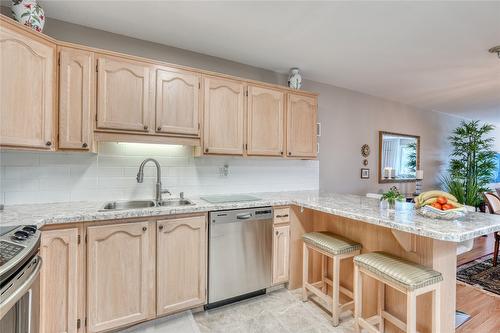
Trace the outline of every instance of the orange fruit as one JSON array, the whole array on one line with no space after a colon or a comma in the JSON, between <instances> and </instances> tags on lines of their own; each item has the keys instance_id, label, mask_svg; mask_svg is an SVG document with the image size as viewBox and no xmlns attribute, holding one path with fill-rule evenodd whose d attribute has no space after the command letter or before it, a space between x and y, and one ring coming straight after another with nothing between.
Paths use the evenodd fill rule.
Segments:
<instances>
[{"instance_id":1,"label":"orange fruit","mask_svg":"<svg viewBox=\"0 0 500 333\"><path fill-rule=\"evenodd\" d=\"M444 204L443 206L442 204L442 209L445 210L453 209L455 207L450 204Z\"/></svg>"},{"instance_id":2,"label":"orange fruit","mask_svg":"<svg viewBox=\"0 0 500 333\"><path fill-rule=\"evenodd\" d=\"M447 204L447 200L448 201L446 197L440 196L437 198L437 202L442 205Z\"/></svg>"},{"instance_id":3,"label":"orange fruit","mask_svg":"<svg viewBox=\"0 0 500 333\"><path fill-rule=\"evenodd\" d=\"M440 210L442 210L442 205L440 203L436 202L432 204L432 207L436 208Z\"/></svg>"}]
</instances>

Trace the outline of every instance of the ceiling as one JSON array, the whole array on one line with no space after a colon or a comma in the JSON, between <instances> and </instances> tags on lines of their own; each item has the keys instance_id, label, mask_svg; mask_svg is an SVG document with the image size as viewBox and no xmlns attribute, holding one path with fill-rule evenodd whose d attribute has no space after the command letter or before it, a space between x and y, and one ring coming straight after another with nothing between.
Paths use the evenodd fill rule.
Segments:
<instances>
[{"instance_id":1,"label":"ceiling","mask_svg":"<svg viewBox=\"0 0 500 333\"><path fill-rule=\"evenodd\" d=\"M41 1L47 15L62 20L223 58L283 73L296 66L300 67L305 78L378 96L424 109L450 113L465 117L500 123L500 59L486 51L491 47L500 44L500 2L463 1L357 2L240 2L94 1Z\"/></svg>"}]
</instances>

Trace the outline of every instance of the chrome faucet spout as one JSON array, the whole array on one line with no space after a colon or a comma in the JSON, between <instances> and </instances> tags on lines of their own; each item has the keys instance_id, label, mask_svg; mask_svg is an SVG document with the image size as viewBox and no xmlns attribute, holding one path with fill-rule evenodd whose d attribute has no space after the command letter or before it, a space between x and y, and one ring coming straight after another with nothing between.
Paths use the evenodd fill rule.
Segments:
<instances>
[{"instance_id":1,"label":"chrome faucet spout","mask_svg":"<svg viewBox=\"0 0 500 333\"><path fill-rule=\"evenodd\" d=\"M152 158L146 158L140 165L139 170L137 174L136 179L138 183L143 183L144 175L144 168L147 163L150 162L154 163L156 167L156 173L157 177L156 184L156 197L155 199L157 204L162 201L162 193L170 193L167 189L162 189L161 176L161 167L158 161Z\"/></svg>"}]
</instances>

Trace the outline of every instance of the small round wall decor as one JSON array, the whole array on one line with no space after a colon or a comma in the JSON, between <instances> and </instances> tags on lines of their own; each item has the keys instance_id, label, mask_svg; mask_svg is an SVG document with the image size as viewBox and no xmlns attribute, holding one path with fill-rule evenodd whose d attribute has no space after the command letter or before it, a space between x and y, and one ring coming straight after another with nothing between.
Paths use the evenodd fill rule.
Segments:
<instances>
[{"instance_id":1,"label":"small round wall decor","mask_svg":"<svg viewBox=\"0 0 500 333\"><path fill-rule=\"evenodd\" d=\"M368 164L368 160L366 159L364 159L362 163L363 163L364 166L367 166Z\"/></svg>"},{"instance_id":2,"label":"small round wall decor","mask_svg":"<svg viewBox=\"0 0 500 333\"><path fill-rule=\"evenodd\" d=\"M370 146L369 148L368 144L364 144L361 148L361 155L365 158L369 156L370 152Z\"/></svg>"}]
</instances>

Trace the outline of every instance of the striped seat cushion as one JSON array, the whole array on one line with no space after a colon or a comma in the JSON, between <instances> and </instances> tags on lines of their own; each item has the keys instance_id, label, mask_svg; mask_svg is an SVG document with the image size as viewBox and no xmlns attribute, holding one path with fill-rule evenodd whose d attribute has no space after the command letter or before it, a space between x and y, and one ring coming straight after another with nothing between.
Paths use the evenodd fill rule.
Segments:
<instances>
[{"instance_id":1,"label":"striped seat cushion","mask_svg":"<svg viewBox=\"0 0 500 333\"><path fill-rule=\"evenodd\" d=\"M318 248L324 251L333 255L338 255L347 253L362 249L360 244L332 233L324 231L325 232L312 232L304 234L302 237L305 243Z\"/></svg>"},{"instance_id":2,"label":"striped seat cushion","mask_svg":"<svg viewBox=\"0 0 500 333\"><path fill-rule=\"evenodd\" d=\"M375 274L375 275L394 283L408 290L414 290L437 283L443 280L441 273L424 266L412 262L383 252L373 252L360 255L354 257L354 262L361 267Z\"/></svg>"}]
</instances>

